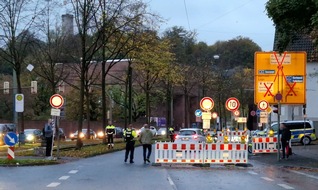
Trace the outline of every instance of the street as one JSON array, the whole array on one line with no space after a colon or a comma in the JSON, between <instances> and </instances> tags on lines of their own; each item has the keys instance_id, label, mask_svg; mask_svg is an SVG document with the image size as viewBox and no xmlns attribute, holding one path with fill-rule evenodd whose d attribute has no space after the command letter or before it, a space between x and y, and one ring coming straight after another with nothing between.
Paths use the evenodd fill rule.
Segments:
<instances>
[{"instance_id":1,"label":"street","mask_svg":"<svg viewBox=\"0 0 318 190\"><path fill-rule=\"evenodd\" d=\"M170 165L154 166L150 164L144 164L142 157L142 148L138 147L135 151L135 164L124 163L124 151L120 151L85 159L82 159L58 165L23 167L0 167L0 190L20 190L31 189L35 190L52 189L56 190L73 189L81 190L94 189L128 189L133 190L146 189L159 190L163 189L186 190L190 190L198 188L225 189L256 189L261 190L297 189L316 190L318 185L318 177L317 168L313 170L289 168L280 166L281 162L275 162L275 155L259 155L251 156L248 167L242 167L231 165L213 165L210 167L198 167L187 165ZM299 152L303 147L294 147L295 152ZM310 148L317 150L317 145L312 145ZM150 160L154 162L154 151Z\"/></svg>"}]
</instances>

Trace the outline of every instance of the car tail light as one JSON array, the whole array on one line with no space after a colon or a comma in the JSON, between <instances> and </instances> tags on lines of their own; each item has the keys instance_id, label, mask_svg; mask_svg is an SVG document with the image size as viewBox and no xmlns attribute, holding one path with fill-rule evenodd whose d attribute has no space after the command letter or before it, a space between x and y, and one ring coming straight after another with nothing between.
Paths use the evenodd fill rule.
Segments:
<instances>
[{"instance_id":1,"label":"car tail light","mask_svg":"<svg viewBox=\"0 0 318 190\"><path fill-rule=\"evenodd\" d=\"M198 138L198 135L193 135L193 138L196 139Z\"/></svg>"}]
</instances>

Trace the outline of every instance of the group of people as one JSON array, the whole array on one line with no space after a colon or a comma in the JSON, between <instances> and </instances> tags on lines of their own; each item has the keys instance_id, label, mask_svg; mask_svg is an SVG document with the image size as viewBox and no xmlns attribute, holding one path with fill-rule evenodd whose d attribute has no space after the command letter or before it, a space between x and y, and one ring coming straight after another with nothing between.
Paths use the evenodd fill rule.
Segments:
<instances>
[{"instance_id":1,"label":"group of people","mask_svg":"<svg viewBox=\"0 0 318 190\"><path fill-rule=\"evenodd\" d=\"M144 128L140 133L138 139L141 144L142 144L143 150L143 156L144 164L149 163L150 163L150 158L152 150L152 146L153 134L150 129L148 124L144 124L143 127ZM137 134L135 130L133 129L133 125L129 123L128 128L124 130L124 134L123 135L126 143L126 147L125 156L124 162L127 162L129 157L129 163L134 163L134 156L135 142L137 139ZM115 126L110 123L105 127L108 141L108 148L113 148L114 146L113 136L115 133ZM172 142L174 142L174 130L171 126L169 129L169 134Z\"/></svg>"},{"instance_id":2,"label":"group of people","mask_svg":"<svg viewBox=\"0 0 318 190\"><path fill-rule=\"evenodd\" d=\"M148 163L146 162L150 163L150 158L152 150L152 143L153 135L147 123L143 125L144 128L139 135L138 141L142 144L143 148L143 156L144 164ZM125 158L124 161L127 162L129 156L129 161L130 163L134 163L134 157L135 141L137 137L137 133L136 132L133 128L133 124L129 124L127 129L124 132L124 137L126 144Z\"/></svg>"}]
</instances>

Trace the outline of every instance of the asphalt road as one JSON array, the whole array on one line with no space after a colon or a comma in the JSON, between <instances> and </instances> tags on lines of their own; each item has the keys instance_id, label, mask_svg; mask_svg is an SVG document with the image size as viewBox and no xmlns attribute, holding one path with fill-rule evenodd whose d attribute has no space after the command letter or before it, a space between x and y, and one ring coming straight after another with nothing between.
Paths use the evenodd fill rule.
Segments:
<instances>
[{"instance_id":1,"label":"asphalt road","mask_svg":"<svg viewBox=\"0 0 318 190\"><path fill-rule=\"evenodd\" d=\"M196 167L189 165L169 165L155 166L143 163L141 146L135 149L135 164L124 163L124 151L120 151L85 159L77 160L58 165L44 166L18 167L0 167L0 190L41 190L45 189L64 190L74 189L79 190L112 189L125 190L123 189L136 190L144 189L159 190L163 189L166 190L172 189L177 190L191 190L199 188L212 189L225 189L268 190L297 189L316 190L318 186L318 168L314 165L318 158L317 155L314 160L311 155L316 155L318 150L318 145L304 146L294 146L294 153L289 160L277 161L276 154L250 155L248 167L240 167L232 165L213 165L207 168L203 167ZM154 152L150 160L154 161Z\"/></svg>"}]
</instances>

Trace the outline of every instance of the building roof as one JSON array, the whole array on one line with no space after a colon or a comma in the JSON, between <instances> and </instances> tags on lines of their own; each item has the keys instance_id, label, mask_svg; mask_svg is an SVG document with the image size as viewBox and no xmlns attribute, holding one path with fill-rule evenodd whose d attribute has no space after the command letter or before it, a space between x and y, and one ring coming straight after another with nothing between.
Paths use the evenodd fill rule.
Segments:
<instances>
[{"instance_id":1,"label":"building roof","mask_svg":"<svg viewBox=\"0 0 318 190\"><path fill-rule=\"evenodd\" d=\"M317 47L312 40L309 35L305 34L298 33L294 35L293 38L289 44L286 49L286 51L305 51L307 54L307 62L317 62L318 60L318 52ZM279 34L276 29L274 41L274 45L273 50L276 51L278 50L277 46L279 35Z\"/></svg>"}]
</instances>

